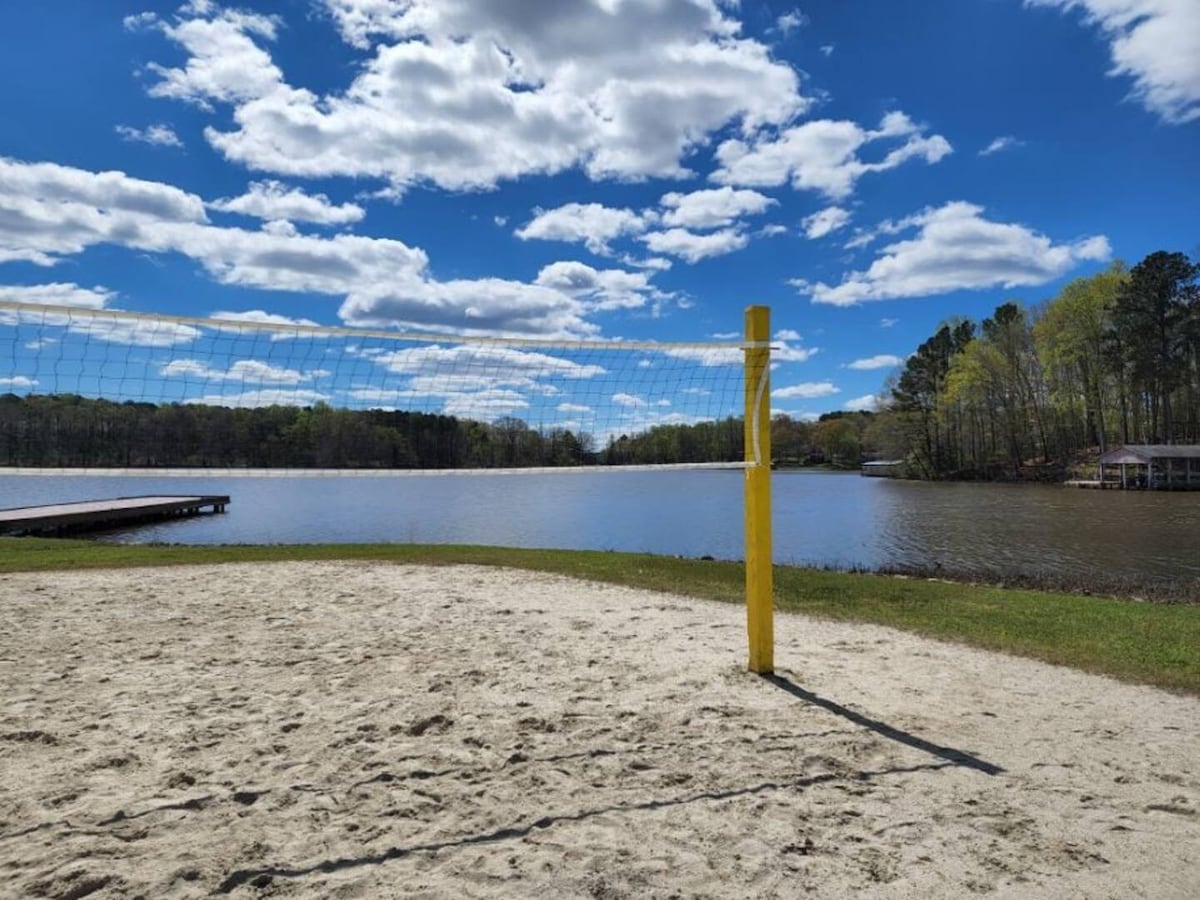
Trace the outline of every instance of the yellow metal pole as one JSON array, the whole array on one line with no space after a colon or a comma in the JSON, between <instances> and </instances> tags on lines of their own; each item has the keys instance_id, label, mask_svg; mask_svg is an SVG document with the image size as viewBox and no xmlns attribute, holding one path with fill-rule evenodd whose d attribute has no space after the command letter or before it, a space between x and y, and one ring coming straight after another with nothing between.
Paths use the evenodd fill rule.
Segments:
<instances>
[{"instance_id":1,"label":"yellow metal pole","mask_svg":"<svg viewBox=\"0 0 1200 900\"><path fill-rule=\"evenodd\" d=\"M769 374L770 368L770 322L769 307L747 307L745 314L745 338L748 345L745 351L745 411L744 434L746 468L745 479L746 606L749 649L749 671L760 674L768 674L774 671L773 653L774 649L770 466L771 462Z\"/></svg>"}]
</instances>

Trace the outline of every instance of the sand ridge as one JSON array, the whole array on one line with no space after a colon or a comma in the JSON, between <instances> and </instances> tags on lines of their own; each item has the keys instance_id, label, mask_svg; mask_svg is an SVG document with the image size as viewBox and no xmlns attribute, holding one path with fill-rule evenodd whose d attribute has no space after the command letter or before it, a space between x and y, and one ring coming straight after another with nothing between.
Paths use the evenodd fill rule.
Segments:
<instances>
[{"instance_id":1,"label":"sand ridge","mask_svg":"<svg viewBox=\"0 0 1200 900\"><path fill-rule=\"evenodd\" d=\"M882 628L778 616L778 677L769 681L744 673L744 612L738 607L512 570L328 562L17 574L0 578L0 897L518 897L963 897L1190 897L1200 880L1200 701L1024 660L944 644Z\"/></svg>"}]
</instances>

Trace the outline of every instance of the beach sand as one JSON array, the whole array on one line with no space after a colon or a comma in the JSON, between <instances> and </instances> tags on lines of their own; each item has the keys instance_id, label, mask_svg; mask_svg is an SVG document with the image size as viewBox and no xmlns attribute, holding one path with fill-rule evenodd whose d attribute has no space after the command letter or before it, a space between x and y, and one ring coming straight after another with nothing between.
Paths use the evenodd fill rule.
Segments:
<instances>
[{"instance_id":1,"label":"beach sand","mask_svg":"<svg viewBox=\"0 0 1200 900\"><path fill-rule=\"evenodd\" d=\"M777 616L777 679L746 674L743 611L739 607L509 570L334 562L23 574L0 576L0 897L148 897L715 897L1195 897L1200 889L1200 700L868 626Z\"/></svg>"}]
</instances>

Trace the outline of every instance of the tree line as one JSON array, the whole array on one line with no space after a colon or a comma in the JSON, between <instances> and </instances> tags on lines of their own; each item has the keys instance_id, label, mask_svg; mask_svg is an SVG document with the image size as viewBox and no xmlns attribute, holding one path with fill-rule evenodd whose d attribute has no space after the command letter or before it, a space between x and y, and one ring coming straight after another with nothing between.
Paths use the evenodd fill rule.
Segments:
<instances>
[{"instance_id":1,"label":"tree line","mask_svg":"<svg viewBox=\"0 0 1200 900\"><path fill-rule=\"evenodd\" d=\"M318 404L309 408L282 406L231 408L193 404L120 403L71 395L7 395L0 396L0 465L40 467L159 467L416 468L421 469L568 466L599 462L590 436L564 429L534 430L518 419L508 418L489 423L425 413L379 410L351 411Z\"/></svg>"},{"instance_id":2,"label":"tree line","mask_svg":"<svg viewBox=\"0 0 1200 900\"><path fill-rule=\"evenodd\" d=\"M435 469L730 462L743 459L743 418L735 416L691 424L658 425L639 433L614 435L600 448L591 434L563 429L536 429L511 416L491 423L416 412L336 409L322 403L306 409L288 406L233 408L192 404L121 403L69 394L17 396L0 394L0 466L153 468L157 467ZM831 413L815 423L778 416L771 423L774 461L785 466L826 462L855 467L870 439L870 413Z\"/></svg>"},{"instance_id":3,"label":"tree line","mask_svg":"<svg viewBox=\"0 0 1200 900\"><path fill-rule=\"evenodd\" d=\"M887 384L873 433L882 456L905 458L920 477L1024 477L1039 469L1051 478L1072 461L1119 443L1195 443L1200 441L1200 267L1182 253L1153 252L1131 269L1119 262L1095 276L1073 280L1057 296L1031 309L1010 300L978 324L965 319L945 323L908 358L902 371Z\"/></svg>"}]
</instances>

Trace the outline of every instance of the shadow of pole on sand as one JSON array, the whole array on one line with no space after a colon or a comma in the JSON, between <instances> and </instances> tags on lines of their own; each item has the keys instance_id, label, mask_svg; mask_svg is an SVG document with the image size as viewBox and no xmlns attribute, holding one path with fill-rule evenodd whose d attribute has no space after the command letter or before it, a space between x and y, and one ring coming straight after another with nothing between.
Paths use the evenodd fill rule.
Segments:
<instances>
[{"instance_id":1,"label":"shadow of pole on sand","mask_svg":"<svg viewBox=\"0 0 1200 900\"><path fill-rule=\"evenodd\" d=\"M817 706L884 737L930 754L959 766L966 767L990 776L1005 772L1002 767L986 761L964 751L935 744L883 722L873 719L805 689L779 674L764 674L763 680L808 703Z\"/></svg>"}]
</instances>

